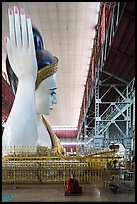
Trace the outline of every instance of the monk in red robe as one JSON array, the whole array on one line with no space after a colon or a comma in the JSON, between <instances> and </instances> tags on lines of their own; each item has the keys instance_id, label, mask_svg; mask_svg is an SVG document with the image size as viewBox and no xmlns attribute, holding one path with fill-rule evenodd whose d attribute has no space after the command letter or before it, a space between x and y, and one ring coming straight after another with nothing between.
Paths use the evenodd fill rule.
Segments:
<instances>
[{"instance_id":1,"label":"monk in red robe","mask_svg":"<svg viewBox=\"0 0 137 204\"><path fill-rule=\"evenodd\" d=\"M71 174L70 178L66 181L65 194L65 195L70 194L81 194L82 192L82 188L83 187L79 186L79 182L78 182L76 178L75 180L74 174Z\"/></svg>"}]
</instances>

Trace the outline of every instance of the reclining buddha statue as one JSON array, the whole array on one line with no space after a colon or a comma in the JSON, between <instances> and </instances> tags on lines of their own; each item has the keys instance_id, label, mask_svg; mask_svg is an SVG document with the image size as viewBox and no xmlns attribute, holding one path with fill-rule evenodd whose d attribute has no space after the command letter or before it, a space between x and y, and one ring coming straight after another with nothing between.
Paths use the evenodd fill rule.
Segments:
<instances>
[{"instance_id":1,"label":"reclining buddha statue","mask_svg":"<svg viewBox=\"0 0 137 204\"><path fill-rule=\"evenodd\" d=\"M31 17L28 15L26 15L24 9L18 9L15 5L14 9L10 8L8 9L9 23L9 37L5 36L4 39L6 45L7 51L6 65L7 73L15 98L14 102L4 128L2 139L2 146L41 146L48 147L49 149L53 149L58 153L64 153L64 150L59 140L55 134L51 127L43 115L49 115L53 107L53 105L57 103L56 94L57 85L56 84L56 74L58 62L58 58L53 56L50 52L44 49L44 45L42 37L39 31L31 22Z\"/></svg>"}]
</instances>

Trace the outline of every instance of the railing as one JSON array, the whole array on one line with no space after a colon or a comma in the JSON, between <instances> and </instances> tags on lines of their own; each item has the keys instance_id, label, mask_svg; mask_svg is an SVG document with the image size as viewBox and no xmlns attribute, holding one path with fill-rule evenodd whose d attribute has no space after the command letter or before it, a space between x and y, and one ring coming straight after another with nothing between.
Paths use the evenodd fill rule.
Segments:
<instances>
[{"instance_id":1,"label":"railing","mask_svg":"<svg viewBox=\"0 0 137 204\"><path fill-rule=\"evenodd\" d=\"M12 157L8 156L2 158L2 183L14 184L12 185L16 186L17 184L28 183L60 183L64 183L65 186L65 183L66 179L70 177L70 172L75 172L76 176L76 177L80 183L86 183L103 182L104 178L104 169L107 159L108 158L90 158L90 161L84 161L83 157L70 156L70 157L65 156L59 157L26 157Z\"/></svg>"}]
</instances>

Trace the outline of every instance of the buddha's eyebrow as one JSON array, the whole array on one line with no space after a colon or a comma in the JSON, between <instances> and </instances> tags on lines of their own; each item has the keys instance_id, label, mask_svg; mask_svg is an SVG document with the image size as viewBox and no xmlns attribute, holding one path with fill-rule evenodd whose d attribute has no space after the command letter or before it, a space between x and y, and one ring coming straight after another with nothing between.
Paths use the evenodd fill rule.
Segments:
<instances>
[{"instance_id":1,"label":"buddha's eyebrow","mask_svg":"<svg viewBox=\"0 0 137 204\"><path fill-rule=\"evenodd\" d=\"M49 90L53 91L57 89L58 88L52 88Z\"/></svg>"}]
</instances>

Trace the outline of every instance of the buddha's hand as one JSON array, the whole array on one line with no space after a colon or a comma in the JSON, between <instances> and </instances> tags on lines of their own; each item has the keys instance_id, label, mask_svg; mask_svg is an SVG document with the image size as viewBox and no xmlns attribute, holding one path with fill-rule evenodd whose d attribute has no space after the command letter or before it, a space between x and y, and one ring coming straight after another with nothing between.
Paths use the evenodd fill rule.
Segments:
<instances>
[{"instance_id":1,"label":"buddha's hand","mask_svg":"<svg viewBox=\"0 0 137 204\"><path fill-rule=\"evenodd\" d=\"M8 9L9 23L9 30L10 34L9 39L7 36L4 38L6 45L9 61L13 70L19 79L30 76L33 76L36 81L37 73L37 68L38 70L37 63L35 50L34 41L32 27L31 19L29 15L26 16L25 13L24 9L20 9L20 10L16 7L13 8L15 9L10 8Z\"/></svg>"}]
</instances>

